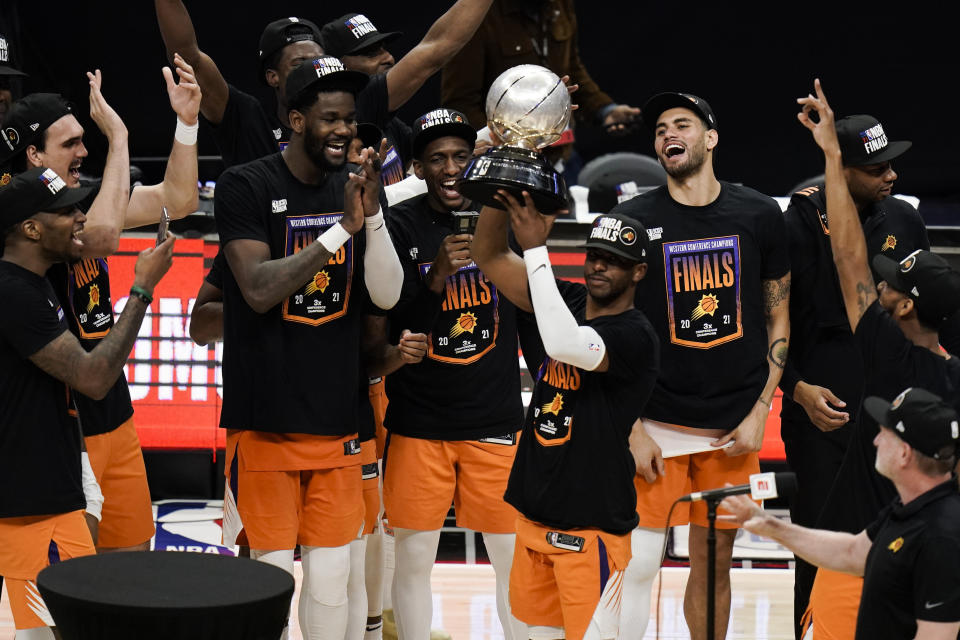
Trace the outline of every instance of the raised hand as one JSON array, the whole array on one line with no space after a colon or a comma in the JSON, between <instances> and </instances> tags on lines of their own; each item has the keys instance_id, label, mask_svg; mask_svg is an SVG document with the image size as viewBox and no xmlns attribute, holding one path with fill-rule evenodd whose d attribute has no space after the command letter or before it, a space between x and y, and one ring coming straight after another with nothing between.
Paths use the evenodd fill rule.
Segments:
<instances>
[{"instance_id":1,"label":"raised hand","mask_svg":"<svg viewBox=\"0 0 960 640\"><path fill-rule=\"evenodd\" d=\"M109 141L114 141L127 135L127 128L117 113L107 102L102 93L102 77L100 69L86 73L90 89L90 117Z\"/></svg>"},{"instance_id":2,"label":"raised hand","mask_svg":"<svg viewBox=\"0 0 960 640\"><path fill-rule=\"evenodd\" d=\"M825 153L840 153L840 148L836 133L834 114L822 89L819 79L814 79L815 95L811 94L797 99L797 103L801 106L801 110L797 115L798 119L802 125L812 132L815 141ZM817 116L816 123L812 116L815 111Z\"/></svg>"},{"instance_id":3,"label":"raised hand","mask_svg":"<svg viewBox=\"0 0 960 640\"><path fill-rule=\"evenodd\" d=\"M171 107L183 123L187 125L197 124L202 94L198 84L192 66L188 64L184 58L178 54L174 54L174 62L179 82L174 82L173 73L169 67L163 67L162 72L165 80Z\"/></svg>"},{"instance_id":4,"label":"raised hand","mask_svg":"<svg viewBox=\"0 0 960 640\"><path fill-rule=\"evenodd\" d=\"M513 231L517 241L524 250L545 245L551 229L555 220L555 215L545 216L537 210L530 195L527 191L523 191L521 195L523 202L518 201L515 197L505 190L499 189L493 197L504 206L509 215ZM563 215L567 211L557 211L556 215Z\"/></svg>"},{"instance_id":5,"label":"raised hand","mask_svg":"<svg viewBox=\"0 0 960 640\"><path fill-rule=\"evenodd\" d=\"M167 237L160 245L146 249L140 252L134 268L135 272L134 284L144 289L151 295L156 285L167 272L172 265L172 256L175 239L173 235L168 233Z\"/></svg>"}]
</instances>

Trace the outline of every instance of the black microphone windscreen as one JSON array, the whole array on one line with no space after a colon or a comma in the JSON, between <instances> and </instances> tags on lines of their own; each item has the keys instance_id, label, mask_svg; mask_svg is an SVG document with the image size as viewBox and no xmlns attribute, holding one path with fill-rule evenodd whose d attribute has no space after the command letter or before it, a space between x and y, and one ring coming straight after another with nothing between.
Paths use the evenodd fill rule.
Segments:
<instances>
[{"instance_id":1,"label":"black microphone windscreen","mask_svg":"<svg viewBox=\"0 0 960 640\"><path fill-rule=\"evenodd\" d=\"M792 472L776 472L775 479L778 497L790 499L796 494L798 486L796 474Z\"/></svg>"}]
</instances>

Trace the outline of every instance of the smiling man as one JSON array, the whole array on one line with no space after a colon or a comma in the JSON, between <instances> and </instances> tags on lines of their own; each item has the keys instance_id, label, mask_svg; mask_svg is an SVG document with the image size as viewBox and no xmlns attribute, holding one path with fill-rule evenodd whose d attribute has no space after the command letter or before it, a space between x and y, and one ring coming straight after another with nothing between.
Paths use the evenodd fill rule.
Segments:
<instances>
[{"instance_id":1,"label":"smiling man","mask_svg":"<svg viewBox=\"0 0 960 640\"><path fill-rule=\"evenodd\" d=\"M414 172L426 182L427 192L391 207L389 227L405 271L403 295L390 314L391 345L402 339L401 330L429 334L425 360L386 373L389 401L384 425L390 432L384 457L384 504L396 539L396 569L393 593L395 616L405 636L415 638L429 637L432 608L430 577L445 516L454 502L458 526L481 532L497 578L497 609L507 640L527 640L509 614L508 591L516 512L503 498L522 420L515 309L471 258L472 228L460 229L457 224L475 214L477 207L456 191L455 183L472 156L476 134L462 113L441 107L424 114L413 123Z\"/></svg>"},{"instance_id":2,"label":"smiling man","mask_svg":"<svg viewBox=\"0 0 960 640\"><path fill-rule=\"evenodd\" d=\"M706 100L688 93L662 93L651 98L643 107L643 118L654 136L654 150L667 175L667 184L623 203L611 211L641 220L649 235L652 257L646 278L638 285L636 303L658 330L663 357L656 390L633 431L632 442L639 463L636 484L640 525L633 535L633 558L626 577L623 638L642 638L649 616L650 587L659 569L668 514L674 500L692 491L746 483L751 474L759 472L759 453L769 408L786 359L789 331L788 302L791 278L782 213L774 200L747 187L717 180L714 171L714 154L720 140L716 116ZM670 525L690 523L690 576L685 593L684 614L694 640L706 636L707 550L707 514L704 502L680 504ZM730 606L729 568L736 529L718 522L717 538L715 632L725 638Z\"/></svg>"},{"instance_id":3,"label":"smiling man","mask_svg":"<svg viewBox=\"0 0 960 640\"><path fill-rule=\"evenodd\" d=\"M355 95L367 83L367 75L345 70L337 58L325 57L304 62L289 75L286 87L292 136L285 151L228 169L219 179L215 203L216 219L229 269L224 272L224 402L220 426L228 429L226 469L235 512L225 503L225 535L238 514L248 539L252 557L293 572L294 547L300 544L304 573L299 613L304 638L342 640L348 626L347 583L350 571L350 542L359 536L364 517L358 423L361 313L367 297L380 308L391 309L400 295L402 272L383 219L380 175L374 167L374 149L363 150L359 169L346 162L348 143L356 136Z\"/></svg>"}]
</instances>

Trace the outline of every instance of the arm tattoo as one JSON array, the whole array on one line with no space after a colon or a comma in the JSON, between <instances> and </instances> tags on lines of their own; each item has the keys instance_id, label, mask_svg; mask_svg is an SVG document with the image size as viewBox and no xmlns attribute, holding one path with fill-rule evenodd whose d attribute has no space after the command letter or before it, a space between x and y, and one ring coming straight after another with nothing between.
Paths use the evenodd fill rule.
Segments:
<instances>
[{"instance_id":1,"label":"arm tattoo","mask_svg":"<svg viewBox=\"0 0 960 640\"><path fill-rule=\"evenodd\" d=\"M764 312L766 316L770 316L772 310L789 297L791 282L789 275L778 280L763 280L763 296Z\"/></svg>"},{"instance_id":2,"label":"arm tattoo","mask_svg":"<svg viewBox=\"0 0 960 640\"><path fill-rule=\"evenodd\" d=\"M859 281L856 285L858 313L861 317L864 314L867 308L873 301L876 297L876 288L869 282Z\"/></svg>"},{"instance_id":3,"label":"arm tattoo","mask_svg":"<svg viewBox=\"0 0 960 640\"><path fill-rule=\"evenodd\" d=\"M780 369L784 368L788 351L787 340L784 338L779 338L772 343L768 352L768 357L769 361Z\"/></svg>"}]
</instances>

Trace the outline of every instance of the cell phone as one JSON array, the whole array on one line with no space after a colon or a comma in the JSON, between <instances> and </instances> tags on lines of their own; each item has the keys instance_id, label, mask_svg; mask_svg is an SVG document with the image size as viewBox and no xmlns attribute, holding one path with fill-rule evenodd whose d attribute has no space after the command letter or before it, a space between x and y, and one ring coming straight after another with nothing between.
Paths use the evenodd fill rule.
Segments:
<instances>
[{"instance_id":1,"label":"cell phone","mask_svg":"<svg viewBox=\"0 0 960 640\"><path fill-rule=\"evenodd\" d=\"M453 211L452 215L454 219L456 232L459 234L474 234L476 229L479 213L472 211Z\"/></svg>"},{"instance_id":2,"label":"cell phone","mask_svg":"<svg viewBox=\"0 0 960 640\"><path fill-rule=\"evenodd\" d=\"M381 161L379 156L375 156L373 160L373 168L375 172L379 172L381 168ZM357 175L361 175L363 168L361 164L352 172Z\"/></svg>"},{"instance_id":3,"label":"cell phone","mask_svg":"<svg viewBox=\"0 0 960 640\"><path fill-rule=\"evenodd\" d=\"M157 237L155 246L158 246L164 242L166 238L170 220L167 208L164 206L162 208L160 221L158 227Z\"/></svg>"}]
</instances>

